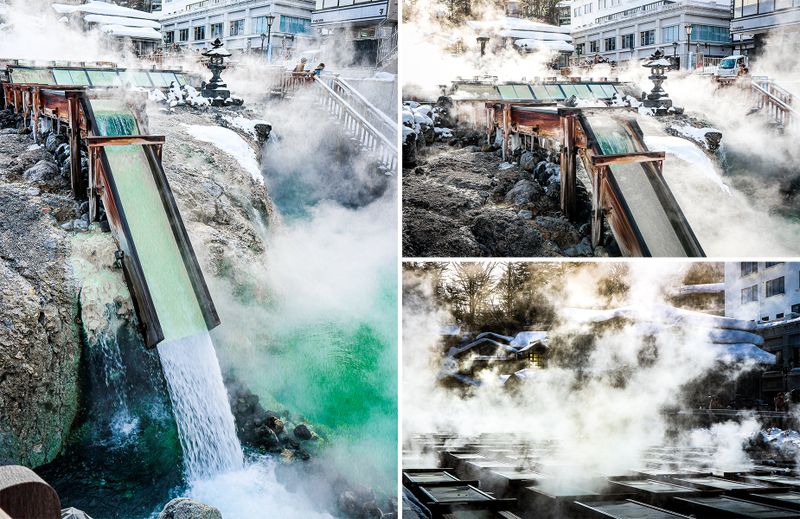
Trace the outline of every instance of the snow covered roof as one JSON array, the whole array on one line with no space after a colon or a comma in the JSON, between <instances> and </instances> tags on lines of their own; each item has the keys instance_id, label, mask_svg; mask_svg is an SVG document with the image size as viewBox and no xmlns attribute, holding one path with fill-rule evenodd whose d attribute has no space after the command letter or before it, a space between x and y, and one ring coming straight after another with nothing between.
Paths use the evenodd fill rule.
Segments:
<instances>
[{"instance_id":1,"label":"snow covered roof","mask_svg":"<svg viewBox=\"0 0 800 519\"><path fill-rule=\"evenodd\" d=\"M518 39L514 41L514 45L524 49L543 50L551 50L561 52L575 52L575 47L566 41L552 40L526 39Z\"/></svg>"},{"instance_id":2,"label":"snow covered roof","mask_svg":"<svg viewBox=\"0 0 800 519\"><path fill-rule=\"evenodd\" d=\"M777 360L775 355L765 351L752 344L746 343L735 344L717 345L718 353L718 357L724 360L729 360L736 361L747 360L754 361L759 363L772 365L776 364Z\"/></svg>"},{"instance_id":3,"label":"snow covered roof","mask_svg":"<svg viewBox=\"0 0 800 519\"><path fill-rule=\"evenodd\" d=\"M666 305L653 305L646 308L636 307L623 307L611 309L593 309L565 308L561 310L562 316L571 322L599 323L619 318L635 320L659 320L663 322L688 322L723 328L750 331L756 331L756 322L737 319L681 309Z\"/></svg>"},{"instance_id":4,"label":"snow covered roof","mask_svg":"<svg viewBox=\"0 0 800 519\"><path fill-rule=\"evenodd\" d=\"M499 32L505 30L534 31L560 33L568 34L568 31L562 27L524 19L509 17L504 17L496 20L467 21L467 26L475 30Z\"/></svg>"},{"instance_id":5,"label":"snow covered roof","mask_svg":"<svg viewBox=\"0 0 800 519\"><path fill-rule=\"evenodd\" d=\"M510 343L513 346L520 348L526 348L539 343L546 345L547 341L548 333L544 331L527 331L518 333Z\"/></svg>"},{"instance_id":6,"label":"snow covered roof","mask_svg":"<svg viewBox=\"0 0 800 519\"><path fill-rule=\"evenodd\" d=\"M439 332L440 335L451 336L461 335L461 326L457 324L452 324L450 325L445 325L440 327Z\"/></svg>"},{"instance_id":7,"label":"snow covered roof","mask_svg":"<svg viewBox=\"0 0 800 519\"><path fill-rule=\"evenodd\" d=\"M155 40L160 41L162 38L161 34L153 28L135 27L128 27L121 25L100 25L100 30L111 35L119 37L127 37L146 40Z\"/></svg>"},{"instance_id":8,"label":"snow covered roof","mask_svg":"<svg viewBox=\"0 0 800 519\"><path fill-rule=\"evenodd\" d=\"M147 27L155 29L161 29L161 24L157 21L138 18L121 17L95 14L89 14L83 17L86 22L93 23L117 25L123 25L129 27Z\"/></svg>"},{"instance_id":9,"label":"snow covered roof","mask_svg":"<svg viewBox=\"0 0 800 519\"><path fill-rule=\"evenodd\" d=\"M720 294L725 292L725 283L710 283L708 284L704 284L684 285L678 288L677 293L682 295L693 294Z\"/></svg>"},{"instance_id":10,"label":"snow covered roof","mask_svg":"<svg viewBox=\"0 0 800 519\"><path fill-rule=\"evenodd\" d=\"M87 3L78 5L52 4L53 9L60 14L71 14L77 12L89 14L107 15L117 17L134 18L158 21L159 17L158 14L150 13L124 7L109 3L98 1L91 1Z\"/></svg>"},{"instance_id":11,"label":"snow covered roof","mask_svg":"<svg viewBox=\"0 0 800 519\"><path fill-rule=\"evenodd\" d=\"M569 34L553 32L533 31L507 30L503 30L498 33L498 35L505 38L526 39L551 40L571 42L572 38Z\"/></svg>"}]
</instances>

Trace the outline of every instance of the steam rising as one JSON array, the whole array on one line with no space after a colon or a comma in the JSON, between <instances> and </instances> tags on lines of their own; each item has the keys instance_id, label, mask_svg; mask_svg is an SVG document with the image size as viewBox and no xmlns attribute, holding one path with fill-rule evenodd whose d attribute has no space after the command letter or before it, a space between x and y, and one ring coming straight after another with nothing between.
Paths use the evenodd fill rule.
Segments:
<instances>
[{"instance_id":1,"label":"steam rising","mask_svg":"<svg viewBox=\"0 0 800 519\"><path fill-rule=\"evenodd\" d=\"M722 368L708 339L709 329L699 324L677 324L664 313L664 307L655 303L664 300L665 289L679 282L688 264L659 261L629 263L629 290L625 304L640 310L642 319L597 330L572 319L567 307L601 308L609 304L598 292L598 282L609 265L576 267L576 274L567 276L563 285L545 291L543 296L556 307L560 316L550 331L551 341L548 357L580 359L577 366L554 361L549 367L530 371L515 393L502 386L499 370L480 371L481 385L463 395L443 387L437 380L443 352L438 335L441 326L453 322L446 310L434 308L428 281L407 271L404 277L404 296L403 341L404 346L403 415L404 439L420 433L450 432L464 438L482 433L509 433L527 441L548 442L554 447L551 457L559 464L582 472L609 473L639 468L646 448L667 444L716 448L716 462L726 467L745 465L744 440L758 429L754 420L720 424L709 430L692 430L675 437L667 411L697 406L697 401L687 401L687 387L714 370L722 370L728 380L753 366L745 362ZM587 334L594 335L594 347L587 352L578 338Z\"/></svg>"}]
</instances>

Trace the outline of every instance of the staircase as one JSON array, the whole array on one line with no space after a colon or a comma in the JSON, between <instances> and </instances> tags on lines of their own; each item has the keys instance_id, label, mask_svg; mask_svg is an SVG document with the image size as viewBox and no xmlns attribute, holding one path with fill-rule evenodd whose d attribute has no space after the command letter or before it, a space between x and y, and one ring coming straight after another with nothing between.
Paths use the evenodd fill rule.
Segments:
<instances>
[{"instance_id":1,"label":"staircase","mask_svg":"<svg viewBox=\"0 0 800 519\"><path fill-rule=\"evenodd\" d=\"M794 95L774 81L765 76L754 76L751 82L751 94L755 99L755 108L760 111L765 111L770 120L782 131L791 130L796 131L800 125L800 114L793 106L793 101Z\"/></svg>"},{"instance_id":2,"label":"staircase","mask_svg":"<svg viewBox=\"0 0 800 519\"><path fill-rule=\"evenodd\" d=\"M377 157L381 168L387 174L394 174L397 167L397 123L372 104L344 80L334 76L315 77L313 85L317 92L317 101L334 119L338 120L342 128L359 144L362 149L372 153Z\"/></svg>"}]
</instances>

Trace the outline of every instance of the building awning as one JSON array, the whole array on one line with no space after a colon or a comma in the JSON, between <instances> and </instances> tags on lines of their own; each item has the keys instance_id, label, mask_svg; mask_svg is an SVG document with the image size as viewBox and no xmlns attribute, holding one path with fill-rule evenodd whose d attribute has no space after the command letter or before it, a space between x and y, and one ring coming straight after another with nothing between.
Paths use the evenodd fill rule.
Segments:
<instances>
[{"instance_id":1,"label":"building awning","mask_svg":"<svg viewBox=\"0 0 800 519\"><path fill-rule=\"evenodd\" d=\"M565 41L548 40L528 39L518 39L514 41L514 45L520 48L530 50L547 50L571 53L575 51L575 49L573 45Z\"/></svg>"}]
</instances>

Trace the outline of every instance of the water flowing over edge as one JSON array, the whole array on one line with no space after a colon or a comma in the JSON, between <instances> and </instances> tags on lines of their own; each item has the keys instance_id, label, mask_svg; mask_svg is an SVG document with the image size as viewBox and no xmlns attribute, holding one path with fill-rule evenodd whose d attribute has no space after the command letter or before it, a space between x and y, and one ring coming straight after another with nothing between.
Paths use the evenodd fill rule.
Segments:
<instances>
[{"instance_id":1,"label":"water flowing over edge","mask_svg":"<svg viewBox=\"0 0 800 519\"><path fill-rule=\"evenodd\" d=\"M158 349L175 416L184 457L185 470L189 481L207 479L223 472L241 469L243 465L243 452L237 437L234 422L221 372L212 341L208 331L196 335L160 343Z\"/></svg>"}]
</instances>

